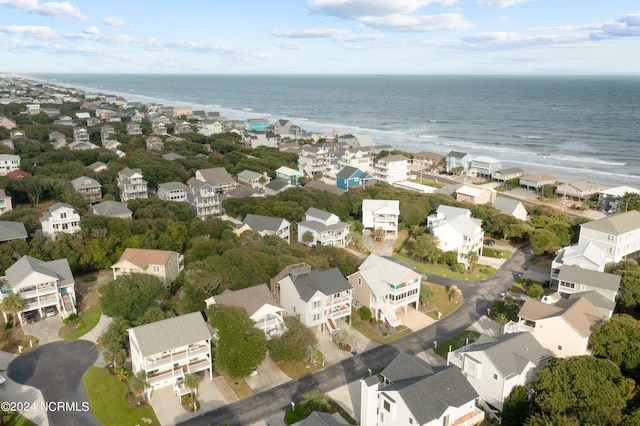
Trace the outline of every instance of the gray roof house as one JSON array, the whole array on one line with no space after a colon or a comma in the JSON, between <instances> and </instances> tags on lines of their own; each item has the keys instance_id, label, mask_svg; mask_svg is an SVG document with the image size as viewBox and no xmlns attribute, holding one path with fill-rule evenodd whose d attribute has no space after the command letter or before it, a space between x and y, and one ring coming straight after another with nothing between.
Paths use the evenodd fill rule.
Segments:
<instances>
[{"instance_id":1,"label":"gray roof house","mask_svg":"<svg viewBox=\"0 0 640 426\"><path fill-rule=\"evenodd\" d=\"M331 333L338 328L336 321L341 318L348 316L351 312L353 287L340 272L338 268L332 268L324 271L313 270L297 276L287 275L278 282L281 305L289 315L297 316L301 322L308 327L317 326L326 326Z\"/></svg>"},{"instance_id":2,"label":"gray roof house","mask_svg":"<svg viewBox=\"0 0 640 426\"><path fill-rule=\"evenodd\" d=\"M5 221L0 221L0 242L4 242L19 239L27 239L28 235L23 222L19 222Z\"/></svg>"},{"instance_id":3,"label":"gray roof house","mask_svg":"<svg viewBox=\"0 0 640 426\"><path fill-rule=\"evenodd\" d=\"M212 332L207 323L200 312L194 312L139 326L128 329L132 366L135 373L142 371L146 372L148 376L148 399L155 389L166 386L173 386L174 393L179 397L190 392L184 385L184 375L209 370L209 380L213 380L211 348Z\"/></svg>"},{"instance_id":4,"label":"gray roof house","mask_svg":"<svg viewBox=\"0 0 640 426\"><path fill-rule=\"evenodd\" d=\"M640 250L640 211L633 210L626 212L609 216L605 218L584 223L580 225L579 244L591 242L604 250L607 255L607 262L611 262L616 263L628 257L635 258Z\"/></svg>"},{"instance_id":5,"label":"gray roof house","mask_svg":"<svg viewBox=\"0 0 640 426\"><path fill-rule=\"evenodd\" d=\"M101 216L122 218L125 219L132 219L132 211L127 207L125 203L114 201L104 201L104 202L91 206L91 211L95 214Z\"/></svg>"},{"instance_id":6,"label":"gray roof house","mask_svg":"<svg viewBox=\"0 0 640 426\"><path fill-rule=\"evenodd\" d=\"M317 244L327 246L335 246L344 247L346 244L346 239L351 225L341 221L337 215L312 207L305 212L305 220L298 223L298 242L301 243L314 246ZM313 238L311 242L304 242L307 231L311 233Z\"/></svg>"},{"instance_id":7,"label":"gray roof house","mask_svg":"<svg viewBox=\"0 0 640 426\"><path fill-rule=\"evenodd\" d=\"M493 203L493 205L500 213L509 215L526 222L528 213L525 207L520 201L500 196L498 196Z\"/></svg>"},{"instance_id":8,"label":"gray roof house","mask_svg":"<svg viewBox=\"0 0 640 426\"><path fill-rule=\"evenodd\" d=\"M237 226L233 232L239 235L246 231L252 231L262 235L260 236L271 235L276 236L290 243L290 224L286 219L281 218L251 214L247 214L242 223Z\"/></svg>"},{"instance_id":9,"label":"gray roof house","mask_svg":"<svg viewBox=\"0 0 640 426\"><path fill-rule=\"evenodd\" d=\"M412 425L448 425L457 424L474 425L480 423L484 418L484 413L474 405L479 395L465 378L461 371L455 367L434 367L416 356L400 353L379 375L375 375L360 380L361 388L361 414L360 425L371 426L385 424Z\"/></svg>"},{"instance_id":10,"label":"gray roof house","mask_svg":"<svg viewBox=\"0 0 640 426\"><path fill-rule=\"evenodd\" d=\"M74 191L78 193L83 197L85 202L89 204L93 204L98 203L102 201L102 188L100 183L95 179L85 176L81 176L71 181L71 185Z\"/></svg>"},{"instance_id":11,"label":"gray roof house","mask_svg":"<svg viewBox=\"0 0 640 426\"><path fill-rule=\"evenodd\" d=\"M621 275L591 270L586 269L573 265L563 265L558 268L557 282L551 282L551 288L556 288L560 294L568 295L591 291L595 291L615 303L617 297L620 291Z\"/></svg>"}]
</instances>

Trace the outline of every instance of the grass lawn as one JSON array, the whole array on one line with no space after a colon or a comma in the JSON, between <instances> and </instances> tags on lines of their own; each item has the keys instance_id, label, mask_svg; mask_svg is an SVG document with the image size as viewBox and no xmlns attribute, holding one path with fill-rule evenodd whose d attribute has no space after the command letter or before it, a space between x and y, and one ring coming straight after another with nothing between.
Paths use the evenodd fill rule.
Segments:
<instances>
[{"instance_id":1,"label":"grass lawn","mask_svg":"<svg viewBox=\"0 0 640 426\"><path fill-rule=\"evenodd\" d=\"M456 335L448 339L438 343L436 348L434 348L434 352L446 359L450 346L452 351L464 346L468 343L475 341L480 335L480 333L473 331L467 330Z\"/></svg>"},{"instance_id":2,"label":"grass lawn","mask_svg":"<svg viewBox=\"0 0 640 426\"><path fill-rule=\"evenodd\" d=\"M484 265L476 267L476 272L472 274L468 273L457 273L452 271L447 265L431 264L422 263L402 254L394 253L393 257L403 260L416 270L428 274L434 274L460 280L479 280L491 277L498 271L495 268Z\"/></svg>"},{"instance_id":3,"label":"grass lawn","mask_svg":"<svg viewBox=\"0 0 640 426\"><path fill-rule=\"evenodd\" d=\"M388 344L408 335L412 333L412 330L402 326L398 327L395 332L391 332L391 330L387 336L383 336L367 321L363 321L361 320L353 323L353 327L366 337L372 340L382 344Z\"/></svg>"},{"instance_id":4,"label":"grass lawn","mask_svg":"<svg viewBox=\"0 0 640 426\"><path fill-rule=\"evenodd\" d=\"M76 340L90 331L96 326L100 319L101 315L101 310L100 306L94 306L86 311L79 314L82 320L79 327L74 330L70 331L67 325L61 328L59 334L63 339L68 340Z\"/></svg>"},{"instance_id":5,"label":"grass lawn","mask_svg":"<svg viewBox=\"0 0 640 426\"><path fill-rule=\"evenodd\" d=\"M233 379L225 372L215 367L215 373L219 374L224 377L224 378L229 385L236 394L240 400L247 398L253 395L253 391L247 383L244 378Z\"/></svg>"},{"instance_id":6,"label":"grass lawn","mask_svg":"<svg viewBox=\"0 0 640 426\"><path fill-rule=\"evenodd\" d=\"M322 363L322 355L318 350L318 355L315 362L310 364L302 362L297 362L287 361L283 363L277 363L278 367L289 377L293 379L297 379L303 376L322 369L324 367Z\"/></svg>"},{"instance_id":7,"label":"grass lawn","mask_svg":"<svg viewBox=\"0 0 640 426\"><path fill-rule=\"evenodd\" d=\"M125 383L118 381L116 377L111 375L107 369L93 366L87 370L82 379L83 384L91 410L99 423L105 426L114 425L114 426L129 425L160 425L152 407L137 408L129 405L126 401L127 386ZM149 418L152 423L147 423ZM147 422L143 421L147 418Z\"/></svg>"},{"instance_id":8,"label":"grass lawn","mask_svg":"<svg viewBox=\"0 0 640 426\"><path fill-rule=\"evenodd\" d=\"M36 424L25 417L19 413L14 413L7 421L6 423L2 423L3 425L10 426L37 426Z\"/></svg>"},{"instance_id":9,"label":"grass lawn","mask_svg":"<svg viewBox=\"0 0 640 426\"><path fill-rule=\"evenodd\" d=\"M434 300L430 303L436 306L437 310L432 310L426 313L428 315L432 318L438 320L438 312L441 312L443 318L447 316L456 310L461 306L463 300L464 294L459 298L452 300L450 300L447 294L447 287L429 283L428 285L434 293Z\"/></svg>"},{"instance_id":10,"label":"grass lawn","mask_svg":"<svg viewBox=\"0 0 640 426\"><path fill-rule=\"evenodd\" d=\"M398 233L398 238L397 236L396 240L393 245L393 251L394 253L400 250L400 248L404 245L406 241L409 238L409 234L407 230L400 230Z\"/></svg>"},{"instance_id":11,"label":"grass lawn","mask_svg":"<svg viewBox=\"0 0 640 426\"><path fill-rule=\"evenodd\" d=\"M509 259L512 255L514 253L508 250L485 247L482 249L483 256L501 259Z\"/></svg>"}]
</instances>

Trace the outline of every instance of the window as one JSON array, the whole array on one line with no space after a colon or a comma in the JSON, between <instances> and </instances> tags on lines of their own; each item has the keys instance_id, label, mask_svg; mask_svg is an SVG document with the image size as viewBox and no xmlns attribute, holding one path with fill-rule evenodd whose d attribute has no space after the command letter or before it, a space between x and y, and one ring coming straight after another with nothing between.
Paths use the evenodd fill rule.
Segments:
<instances>
[{"instance_id":1,"label":"window","mask_svg":"<svg viewBox=\"0 0 640 426\"><path fill-rule=\"evenodd\" d=\"M159 273L160 271L160 266L158 265L153 265L153 272L155 273Z\"/></svg>"},{"instance_id":2,"label":"window","mask_svg":"<svg viewBox=\"0 0 640 426\"><path fill-rule=\"evenodd\" d=\"M319 313L315 314L313 314L312 319L312 321L319 321L321 318L321 314Z\"/></svg>"},{"instance_id":3,"label":"window","mask_svg":"<svg viewBox=\"0 0 640 426\"><path fill-rule=\"evenodd\" d=\"M358 281L357 282L358 286L361 286L362 284L362 278L360 277L358 277Z\"/></svg>"},{"instance_id":4,"label":"window","mask_svg":"<svg viewBox=\"0 0 640 426\"><path fill-rule=\"evenodd\" d=\"M388 412L390 412L390 410L391 406L389 401L385 400L383 402L383 409Z\"/></svg>"},{"instance_id":5,"label":"window","mask_svg":"<svg viewBox=\"0 0 640 426\"><path fill-rule=\"evenodd\" d=\"M497 374L493 374L493 376L494 380L498 380L498 375Z\"/></svg>"},{"instance_id":6,"label":"window","mask_svg":"<svg viewBox=\"0 0 640 426\"><path fill-rule=\"evenodd\" d=\"M67 213L65 212L61 212L60 214L60 218L64 219L67 218Z\"/></svg>"},{"instance_id":7,"label":"window","mask_svg":"<svg viewBox=\"0 0 640 426\"><path fill-rule=\"evenodd\" d=\"M409 424L412 425L414 424L414 422L412 418L409 418Z\"/></svg>"},{"instance_id":8,"label":"window","mask_svg":"<svg viewBox=\"0 0 640 426\"><path fill-rule=\"evenodd\" d=\"M319 299L315 300L314 299L312 306L313 309L316 309L321 307L321 302L323 302Z\"/></svg>"}]
</instances>

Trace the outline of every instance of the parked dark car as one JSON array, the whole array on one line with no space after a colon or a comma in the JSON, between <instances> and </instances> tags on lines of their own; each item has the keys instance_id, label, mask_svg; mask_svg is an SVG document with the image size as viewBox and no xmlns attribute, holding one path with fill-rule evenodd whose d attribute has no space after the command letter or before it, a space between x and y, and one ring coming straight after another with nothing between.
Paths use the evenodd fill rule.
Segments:
<instances>
[{"instance_id":1,"label":"parked dark car","mask_svg":"<svg viewBox=\"0 0 640 426\"><path fill-rule=\"evenodd\" d=\"M489 246L494 246L495 244L495 240L489 239L485 239L483 242L484 245Z\"/></svg>"},{"instance_id":2,"label":"parked dark car","mask_svg":"<svg viewBox=\"0 0 640 426\"><path fill-rule=\"evenodd\" d=\"M38 315L36 311L30 311L25 313L24 314L24 319L29 325L38 321Z\"/></svg>"}]
</instances>

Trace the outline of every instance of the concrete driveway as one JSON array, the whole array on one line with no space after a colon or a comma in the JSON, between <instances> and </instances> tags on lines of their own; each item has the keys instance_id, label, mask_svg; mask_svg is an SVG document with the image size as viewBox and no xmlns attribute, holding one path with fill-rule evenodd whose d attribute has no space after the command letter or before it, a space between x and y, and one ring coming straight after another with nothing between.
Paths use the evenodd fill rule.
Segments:
<instances>
[{"instance_id":1,"label":"concrete driveway","mask_svg":"<svg viewBox=\"0 0 640 426\"><path fill-rule=\"evenodd\" d=\"M245 380L254 392L255 393L261 392L291 380L275 363L268 355L263 362L257 367L258 373L252 376L246 377Z\"/></svg>"},{"instance_id":2,"label":"concrete driveway","mask_svg":"<svg viewBox=\"0 0 640 426\"><path fill-rule=\"evenodd\" d=\"M83 409L83 404L87 405L87 398L81 380L87 369L94 364L98 356L97 347L92 343L80 340L67 342L63 341L46 344L18 357L9 364L7 374L10 379L19 384L35 388L41 392L43 399L51 408L42 412L38 406L36 413L46 416L50 425L99 425L92 413ZM58 410L55 403L66 403L66 408Z\"/></svg>"},{"instance_id":3,"label":"concrete driveway","mask_svg":"<svg viewBox=\"0 0 640 426\"><path fill-rule=\"evenodd\" d=\"M31 335L37 337L39 341L39 345L60 341L62 340L59 335L59 331L64 325L61 317L59 314L53 317L45 318L32 324L27 324L26 322L22 325L23 331L25 335Z\"/></svg>"},{"instance_id":4,"label":"concrete driveway","mask_svg":"<svg viewBox=\"0 0 640 426\"><path fill-rule=\"evenodd\" d=\"M413 331L417 331L434 323L436 321L424 313L414 310L416 309L408 305L407 309L407 313L405 316L403 309L399 309L395 312L399 320L400 319L405 326Z\"/></svg>"}]
</instances>

